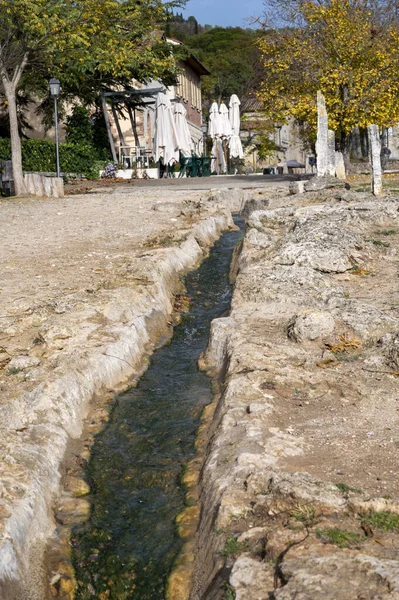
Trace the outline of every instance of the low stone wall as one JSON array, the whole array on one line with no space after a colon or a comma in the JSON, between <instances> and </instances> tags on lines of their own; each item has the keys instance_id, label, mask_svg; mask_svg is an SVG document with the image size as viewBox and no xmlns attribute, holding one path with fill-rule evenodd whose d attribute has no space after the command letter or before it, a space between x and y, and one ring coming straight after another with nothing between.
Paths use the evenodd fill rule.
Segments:
<instances>
[{"instance_id":1,"label":"low stone wall","mask_svg":"<svg viewBox=\"0 0 399 600\"><path fill-rule=\"evenodd\" d=\"M39 173L25 173L24 178L27 193L31 195L49 197L60 198L64 197L64 183L62 177L49 177Z\"/></svg>"}]
</instances>

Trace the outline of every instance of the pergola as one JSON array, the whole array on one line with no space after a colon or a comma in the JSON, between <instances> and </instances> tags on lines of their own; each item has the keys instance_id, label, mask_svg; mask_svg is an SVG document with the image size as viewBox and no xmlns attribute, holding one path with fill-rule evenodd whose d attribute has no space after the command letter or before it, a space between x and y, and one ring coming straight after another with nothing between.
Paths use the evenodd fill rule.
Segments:
<instances>
[{"instance_id":1,"label":"pergola","mask_svg":"<svg viewBox=\"0 0 399 600\"><path fill-rule=\"evenodd\" d=\"M141 156L142 149L140 147L136 127L136 123L135 112L137 107L150 107L155 105L157 95L165 90L165 86L159 86L150 88L107 92L102 92L102 106L108 137L112 155L115 162L118 162L118 160L107 109L107 98L111 98L112 102L111 107L121 144L120 147L120 160L123 155L122 151L127 150L129 151L134 148L136 157ZM136 143L134 147L130 146L125 145L116 110L116 105L122 103L125 105L129 116Z\"/></svg>"}]
</instances>

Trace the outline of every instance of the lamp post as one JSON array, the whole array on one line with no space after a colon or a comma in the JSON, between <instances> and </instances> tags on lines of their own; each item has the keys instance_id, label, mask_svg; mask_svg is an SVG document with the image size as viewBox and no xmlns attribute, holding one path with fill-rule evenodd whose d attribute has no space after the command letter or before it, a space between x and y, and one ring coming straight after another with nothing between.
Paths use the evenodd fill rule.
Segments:
<instances>
[{"instance_id":1,"label":"lamp post","mask_svg":"<svg viewBox=\"0 0 399 600\"><path fill-rule=\"evenodd\" d=\"M206 145L207 129L207 123L205 122L203 122L201 126L202 131L203 135L203 152L205 158L206 156Z\"/></svg>"},{"instance_id":2,"label":"lamp post","mask_svg":"<svg viewBox=\"0 0 399 600\"><path fill-rule=\"evenodd\" d=\"M59 149L58 122L58 98L60 94L61 87L59 79L53 78L49 81L50 93L54 101L55 125L55 132L56 154L56 159L57 177L60 177L60 172Z\"/></svg>"}]
</instances>

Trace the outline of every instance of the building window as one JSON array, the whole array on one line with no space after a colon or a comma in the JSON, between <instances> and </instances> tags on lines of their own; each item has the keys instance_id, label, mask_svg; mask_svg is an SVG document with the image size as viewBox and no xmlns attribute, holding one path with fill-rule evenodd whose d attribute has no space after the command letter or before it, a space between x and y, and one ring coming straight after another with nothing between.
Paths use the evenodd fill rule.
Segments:
<instances>
[{"instance_id":1,"label":"building window","mask_svg":"<svg viewBox=\"0 0 399 600\"><path fill-rule=\"evenodd\" d=\"M196 106L197 110L199 110L201 109L200 98L200 85L198 81L197 80L196 87Z\"/></svg>"},{"instance_id":2,"label":"building window","mask_svg":"<svg viewBox=\"0 0 399 600\"><path fill-rule=\"evenodd\" d=\"M178 75L178 80L176 88L176 96L178 97L182 97L183 93L183 75L184 74L180 73Z\"/></svg>"},{"instance_id":3,"label":"building window","mask_svg":"<svg viewBox=\"0 0 399 600\"><path fill-rule=\"evenodd\" d=\"M185 72L183 75L183 101L186 102L187 102L189 98L188 97L189 92L188 88L188 84L187 75Z\"/></svg>"}]
</instances>

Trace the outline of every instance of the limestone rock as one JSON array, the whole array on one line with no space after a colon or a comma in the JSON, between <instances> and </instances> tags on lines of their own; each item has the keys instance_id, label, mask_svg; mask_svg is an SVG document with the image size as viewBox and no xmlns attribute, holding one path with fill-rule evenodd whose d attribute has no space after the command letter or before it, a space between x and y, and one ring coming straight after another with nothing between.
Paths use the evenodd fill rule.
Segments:
<instances>
[{"instance_id":1,"label":"limestone rock","mask_svg":"<svg viewBox=\"0 0 399 600\"><path fill-rule=\"evenodd\" d=\"M364 339L376 341L389 331L398 326L398 319L385 314L383 311L376 307L365 304L355 300L346 300L343 307L332 310L333 313L339 315L343 322L348 326L353 329L356 334Z\"/></svg>"},{"instance_id":2,"label":"limestone rock","mask_svg":"<svg viewBox=\"0 0 399 600\"><path fill-rule=\"evenodd\" d=\"M378 125L373 124L368 126L369 153L369 158L372 171L372 193L379 196L382 192L382 178L381 155L381 145Z\"/></svg>"},{"instance_id":3,"label":"limestone rock","mask_svg":"<svg viewBox=\"0 0 399 600\"><path fill-rule=\"evenodd\" d=\"M247 201L240 215L246 220L252 212L259 210L263 210L267 208L269 204L270 200L267 198L262 197L258 198L254 198Z\"/></svg>"},{"instance_id":4,"label":"limestone rock","mask_svg":"<svg viewBox=\"0 0 399 600\"><path fill-rule=\"evenodd\" d=\"M335 140L335 131L328 129L327 146L327 174L335 178L336 166Z\"/></svg>"},{"instance_id":5,"label":"limestone rock","mask_svg":"<svg viewBox=\"0 0 399 600\"><path fill-rule=\"evenodd\" d=\"M350 269L352 265L346 252L337 246L329 248L323 248L316 244L309 242L298 244L288 244L276 259L276 263L286 265L311 266L314 269L327 273L342 273Z\"/></svg>"},{"instance_id":6,"label":"limestone rock","mask_svg":"<svg viewBox=\"0 0 399 600\"><path fill-rule=\"evenodd\" d=\"M319 191L319 190L345 186L344 182L334 177L322 176L324 177L314 177L308 181L306 181L304 187L307 192L312 191Z\"/></svg>"},{"instance_id":7,"label":"limestone rock","mask_svg":"<svg viewBox=\"0 0 399 600\"><path fill-rule=\"evenodd\" d=\"M290 183L289 188L289 193L292 195L301 194L305 192L305 181L295 181Z\"/></svg>"},{"instance_id":8,"label":"limestone rock","mask_svg":"<svg viewBox=\"0 0 399 600\"><path fill-rule=\"evenodd\" d=\"M177 216L181 211L181 206L180 206L174 202L160 202L158 203L157 203L152 206L152 210L160 212L164 212L172 214L173 216Z\"/></svg>"},{"instance_id":9,"label":"limestone rock","mask_svg":"<svg viewBox=\"0 0 399 600\"><path fill-rule=\"evenodd\" d=\"M270 248L273 244L273 240L271 236L266 233L258 231L257 229L250 229L245 239L245 243L247 243L253 246L261 248Z\"/></svg>"},{"instance_id":10,"label":"limestone rock","mask_svg":"<svg viewBox=\"0 0 399 600\"><path fill-rule=\"evenodd\" d=\"M361 597L368 600L399 599L399 562L394 560L386 560L382 561L370 556L360 555L356 556L338 552L329 556L303 556L296 558L288 558L281 564L281 570L284 577L289 582L275 593L276 600L292 600L300 598L302 600L357 600Z\"/></svg>"},{"instance_id":11,"label":"limestone rock","mask_svg":"<svg viewBox=\"0 0 399 600\"><path fill-rule=\"evenodd\" d=\"M230 585L234 588L236 600L247 600L251 598L267 599L267 591L273 588L274 567L270 564L260 561L248 556L242 556L235 563L230 578Z\"/></svg>"},{"instance_id":12,"label":"limestone rock","mask_svg":"<svg viewBox=\"0 0 399 600\"><path fill-rule=\"evenodd\" d=\"M91 506L88 501L78 498L63 497L58 504L56 514L56 520L63 525L69 525L83 523L89 518L90 514Z\"/></svg>"},{"instance_id":13,"label":"limestone rock","mask_svg":"<svg viewBox=\"0 0 399 600\"><path fill-rule=\"evenodd\" d=\"M318 90L317 95L317 137L316 144L317 166L317 175L321 177L327 174L328 170L328 116L325 103L325 99L322 93Z\"/></svg>"},{"instance_id":14,"label":"limestone rock","mask_svg":"<svg viewBox=\"0 0 399 600\"><path fill-rule=\"evenodd\" d=\"M25 173L24 179L27 192L32 195L39 196L45 196L57 198L64 197L64 183L62 177L48 177L39 173Z\"/></svg>"},{"instance_id":15,"label":"limestone rock","mask_svg":"<svg viewBox=\"0 0 399 600\"><path fill-rule=\"evenodd\" d=\"M40 364L40 360L38 358L30 356L15 356L10 361L7 366L8 369L13 369L24 370L29 368L36 367Z\"/></svg>"},{"instance_id":16,"label":"limestone rock","mask_svg":"<svg viewBox=\"0 0 399 600\"><path fill-rule=\"evenodd\" d=\"M343 155L341 152L335 152L335 176L340 180L344 181L346 178L346 172Z\"/></svg>"},{"instance_id":17,"label":"limestone rock","mask_svg":"<svg viewBox=\"0 0 399 600\"><path fill-rule=\"evenodd\" d=\"M313 311L306 311L306 312L295 317L288 327L288 336L298 342L302 342L306 340L315 340L330 335L334 331L335 323L334 319L330 313Z\"/></svg>"},{"instance_id":18,"label":"limestone rock","mask_svg":"<svg viewBox=\"0 0 399 600\"><path fill-rule=\"evenodd\" d=\"M227 342L229 335L229 333L234 326L234 321L228 317L213 320L211 324L210 338L208 346L203 356L200 360L200 367L212 370L219 369L223 370L223 366L226 360L227 348Z\"/></svg>"},{"instance_id":19,"label":"limestone rock","mask_svg":"<svg viewBox=\"0 0 399 600\"><path fill-rule=\"evenodd\" d=\"M397 372L399 372L399 333L385 335L381 342L380 342L383 347L383 352L385 356L388 365Z\"/></svg>"},{"instance_id":20,"label":"limestone rock","mask_svg":"<svg viewBox=\"0 0 399 600\"><path fill-rule=\"evenodd\" d=\"M64 485L65 489L74 497L79 497L84 496L90 493L90 487L84 479L78 477L68 476L65 478Z\"/></svg>"}]
</instances>

